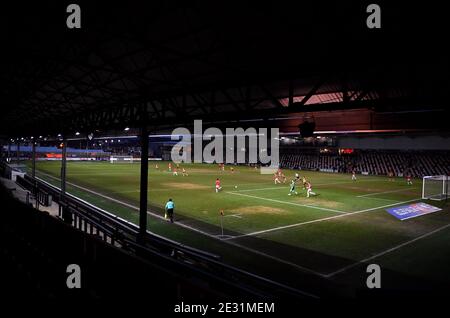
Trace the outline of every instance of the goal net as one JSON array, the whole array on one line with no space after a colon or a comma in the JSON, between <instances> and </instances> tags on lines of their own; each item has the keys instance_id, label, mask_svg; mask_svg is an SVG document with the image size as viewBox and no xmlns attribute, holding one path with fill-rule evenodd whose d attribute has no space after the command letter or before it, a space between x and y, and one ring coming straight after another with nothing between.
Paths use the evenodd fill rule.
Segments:
<instances>
[{"instance_id":1,"label":"goal net","mask_svg":"<svg viewBox=\"0 0 450 318\"><path fill-rule=\"evenodd\" d=\"M438 176L427 176L423 177L422 199L439 200L444 200L448 198L448 184L449 176L443 175Z\"/></svg>"},{"instance_id":2,"label":"goal net","mask_svg":"<svg viewBox=\"0 0 450 318\"><path fill-rule=\"evenodd\" d=\"M133 163L133 156L129 156L113 155L114 156L110 156L110 163Z\"/></svg>"}]
</instances>

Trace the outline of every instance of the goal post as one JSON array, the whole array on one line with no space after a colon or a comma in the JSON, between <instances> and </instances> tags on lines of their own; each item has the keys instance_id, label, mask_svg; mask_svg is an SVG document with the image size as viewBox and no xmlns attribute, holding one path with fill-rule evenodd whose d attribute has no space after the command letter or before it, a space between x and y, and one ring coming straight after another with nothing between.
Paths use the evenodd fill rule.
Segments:
<instances>
[{"instance_id":1,"label":"goal post","mask_svg":"<svg viewBox=\"0 0 450 318\"><path fill-rule=\"evenodd\" d=\"M448 186L449 176L445 175L441 175L437 176L423 176L422 193L422 199L437 200L446 200L448 197Z\"/></svg>"},{"instance_id":2,"label":"goal post","mask_svg":"<svg viewBox=\"0 0 450 318\"><path fill-rule=\"evenodd\" d=\"M116 164L117 163L133 163L133 156L127 155L111 155L110 158L110 163Z\"/></svg>"}]
</instances>

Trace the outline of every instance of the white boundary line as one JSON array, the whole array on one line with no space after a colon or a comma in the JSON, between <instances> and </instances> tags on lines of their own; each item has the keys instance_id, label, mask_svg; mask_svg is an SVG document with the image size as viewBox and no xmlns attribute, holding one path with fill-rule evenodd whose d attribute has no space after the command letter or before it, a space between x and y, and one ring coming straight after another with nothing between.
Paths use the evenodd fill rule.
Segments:
<instances>
[{"instance_id":1,"label":"white boundary line","mask_svg":"<svg viewBox=\"0 0 450 318\"><path fill-rule=\"evenodd\" d=\"M272 190L276 190L285 189L290 185L287 183L283 183L285 184L281 184L277 187L271 187L252 189L247 189L231 191L229 192L250 192L255 191ZM343 181L341 182L323 183L315 184L315 189L316 187L332 185L345 184L350 184L355 182L353 181ZM365 180L362 182L379 182L383 180L381 180ZM254 184L250 184L248 185L252 185Z\"/></svg>"},{"instance_id":2,"label":"white boundary line","mask_svg":"<svg viewBox=\"0 0 450 318\"><path fill-rule=\"evenodd\" d=\"M304 225L321 222L339 218L367 212L384 208L392 206L406 203L421 200L421 198L400 202L395 203L378 207L362 210L328 217L302 222L273 228L249 233L235 236L225 240L235 239L244 237L251 236L259 235L271 232L285 229L294 227L298 227Z\"/></svg>"},{"instance_id":3,"label":"white boundary line","mask_svg":"<svg viewBox=\"0 0 450 318\"><path fill-rule=\"evenodd\" d=\"M226 192L224 193L235 195L248 197L257 199L262 200L284 204L292 205L301 207L305 207L315 209L332 212L342 214L348 214L348 212L326 208L311 205L307 205L293 202L277 200L276 199L264 198L256 196L245 194L233 192Z\"/></svg>"},{"instance_id":4,"label":"white boundary line","mask_svg":"<svg viewBox=\"0 0 450 318\"><path fill-rule=\"evenodd\" d=\"M400 189L389 191L374 193L373 193L362 195L356 196L360 198L368 197L381 194L393 193L398 192L402 192L411 190L416 189L420 189L416 187L412 188L404 189Z\"/></svg>"},{"instance_id":5,"label":"white boundary line","mask_svg":"<svg viewBox=\"0 0 450 318\"><path fill-rule=\"evenodd\" d=\"M66 181L67 184L80 189L87 192L91 193L103 198L135 210L139 211L139 207L111 197L103 194L84 187L79 185L74 184ZM202 234L210 237L214 237L215 236L211 234L192 227L188 225L178 222L177 223L178 225L189 229ZM148 211L147 212L148 214L153 216L162 220L166 220L164 217L158 214ZM53 176L41 172L41 174L47 175L47 176L57 180L61 180Z\"/></svg>"},{"instance_id":6,"label":"white boundary line","mask_svg":"<svg viewBox=\"0 0 450 318\"><path fill-rule=\"evenodd\" d=\"M396 205L412 202L422 200L421 196L420 198L413 199L399 202L394 203L382 206L366 209L353 212L349 213L351 214L367 212L384 208L389 207Z\"/></svg>"},{"instance_id":7,"label":"white boundary line","mask_svg":"<svg viewBox=\"0 0 450 318\"><path fill-rule=\"evenodd\" d=\"M398 202L397 200L390 199L380 198L364 197L364 199L377 200L383 201Z\"/></svg>"},{"instance_id":8,"label":"white boundary line","mask_svg":"<svg viewBox=\"0 0 450 318\"><path fill-rule=\"evenodd\" d=\"M450 224L447 224L432 231L410 240L398 245L386 250L369 257L342 268L338 270L328 274L324 275L325 277L329 278L343 272L356 266L362 263L365 263L379 257L397 250L407 245L409 245L417 241L432 235L445 229L449 227L450 227Z\"/></svg>"},{"instance_id":9,"label":"white boundary line","mask_svg":"<svg viewBox=\"0 0 450 318\"><path fill-rule=\"evenodd\" d=\"M237 218L242 219L241 213L236 213L238 214L232 214L226 215L223 217L233 217Z\"/></svg>"},{"instance_id":10,"label":"white boundary line","mask_svg":"<svg viewBox=\"0 0 450 318\"><path fill-rule=\"evenodd\" d=\"M321 277L325 277L326 274L321 273L294 263L274 256L248 247L235 242L230 241L227 239L221 239L222 242L233 245L256 254L263 256L276 261L296 268L301 270L305 272L311 273Z\"/></svg>"},{"instance_id":11,"label":"white boundary line","mask_svg":"<svg viewBox=\"0 0 450 318\"><path fill-rule=\"evenodd\" d=\"M261 191L268 190L279 190L283 189L286 190L286 188L288 185L289 184L284 184L287 186L283 187L281 185L277 187L258 188L256 189L247 189L231 191L230 192L240 193L241 192Z\"/></svg>"}]
</instances>

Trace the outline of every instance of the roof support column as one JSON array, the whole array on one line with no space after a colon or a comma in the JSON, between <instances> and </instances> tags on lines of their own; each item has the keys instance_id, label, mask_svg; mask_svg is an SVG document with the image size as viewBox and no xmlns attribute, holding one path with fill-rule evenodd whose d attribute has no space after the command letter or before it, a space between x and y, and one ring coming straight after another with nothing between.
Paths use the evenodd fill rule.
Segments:
<instances>
[{"instance_id":1,"label":"roof support column","mask_svg":"<svg viewBox=\"0 0 450 318\"><path fill-rule=\"evenodd\" d=\"M16 152L16 159L18 165L20 158L20 141L17 141Z\"/></svg>"},{"instance_id":2,"label":"roof support column","mask_svg":"<svg viewBox=\"0 0 450 318\"><path fill-rule=\"evenodd\" d=\"M68 209L65 203L66 187L66 163L67 143L65 139L62 142L62 149L61 163L60 180L61 184L60 186L61 192L60 190L59 212L59 216L66 222L70 224L72 224L72 217L68 210Z\"/></svg>"},{"instance_id":3,"label":"roof support column","mask_svg":"<svg viewBox=\"0 0 450 318\"><path fill-rule=\"evenodd\" d=\"M63 202L64 198L64 197L66 193L66 163L67 147L67 143L65 139L62 142L62 148L61 167L60 179L61 181L61 198Z\"/></svg>"},{"instance_id":4,"label":"roof support column","mask_svg":"<svg viewBox=\"0 0 450 318\"><path fill-rule=\"evenodd\" d=\"M294 102L294 83L293 79L290 79L289 82L288 102L288 106L292 106Z\"/></svg>"},{"instance_id":5,"label":"roof support column","mask_svg":"<svg viewBox=\"0 0 450 318\"><path fill-rule=\"evenodd\" d=\"M147 232L147 215L148 193L148 159L149 139L147 127L145 125L141 128L140 137L141 150L140 183L140 195L139 218L139 238L142 242Z\"/></svg>"},{"instance_id":6,"label":"roof support column","mask_svg":"<svg viewBox=\"0 0 450 318\"><path fill-rule=\"evenodd\" d=\"M11 161L11 141L9 141L8 144L7 160L8 163L12 162Z\"/></svg>"},{"instance_id":7,"label":"roof support column","mask_svg":"<svg viewBox=\"0 0 450 318\"><path fill-rule=\"evenodd\" d=\"M36 175L36 143L35 141L32 141L32 178L35 179Z\"/></svg>"}]
</instances>

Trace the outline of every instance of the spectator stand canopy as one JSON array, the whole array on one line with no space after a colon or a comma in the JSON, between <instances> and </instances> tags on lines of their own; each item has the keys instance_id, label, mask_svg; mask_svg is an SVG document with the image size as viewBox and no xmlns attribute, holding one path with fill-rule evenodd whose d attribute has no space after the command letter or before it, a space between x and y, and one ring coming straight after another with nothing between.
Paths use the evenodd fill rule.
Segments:
<instances>
[{"instance_id":1,"label":"spectator stand canopy","mask_svg":"<svg viewBox=\"0 0 450 318\"><path fill-rule=\"evenodd\" d=\"M427 128L444 127L447 113L444 106L449 88L448 80L439 80L442 70L448 70L448 56L440 30L445 30L443 19L434 16L432 21L424 21L425 9L382 7L388 12L382 21L390 31L368 30L364 22L366 13L363 6L344 3L327 4L320 1L313 4L278 3L274 5L247 1L231 4L201 2L181 4L174 1L116 5L82 4L82 28L69 30L64 25L65 6L45 4L30 4L24 7L8 3L2 10L5 25L2 29L6 56L2 60L2 91L3 107L0 123L0 135L9 137L64 134L68 136L79 131L87 134L100 130L147 126L152 130L191 123L194 118L212 122L288 117L291 113L317 112L341 109L369 109L376 112L431 112L436 120L427 122ZM408 18L417 14L421 16L412 26Z\"/></svg>"}]
</instances>

